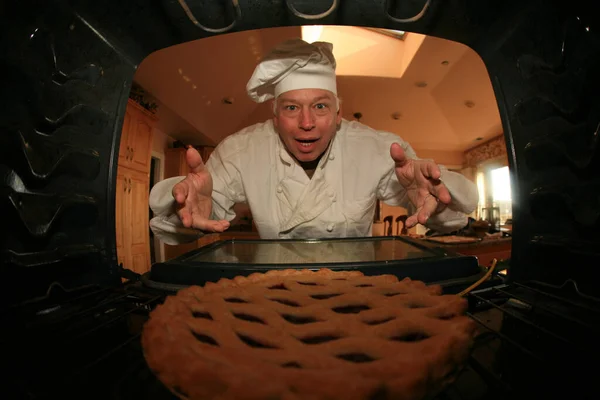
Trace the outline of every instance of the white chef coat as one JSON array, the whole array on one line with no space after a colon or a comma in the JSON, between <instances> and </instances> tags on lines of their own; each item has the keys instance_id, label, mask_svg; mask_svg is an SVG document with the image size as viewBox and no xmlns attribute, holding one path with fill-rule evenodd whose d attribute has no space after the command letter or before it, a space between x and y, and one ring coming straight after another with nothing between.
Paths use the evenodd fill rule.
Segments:
<instances>
[{"instance_id":1,"label":"white chef coat","mask_svg":"<svg viewBox=\"0 0 600 400\"><path fill-rule=\"evenodd\" d=\"M386 204L405 207L412 215L415 209L410 202L405 190L398 182L389 149L393 142L400 143L408 158L418 158L410 145L393 133L378 131L355 121L343 120L340 128L319 163L311 180L290 155L274 129L272 119L246 128L224 139L214 150L206 164L213 180L213 219L234 220L234 203L248 203L261 239L324 238L371 236L376 199L382 199ZM441 179L449 190L453 201L444 211L431 217L425 226L442 232L453 231L467 225L467 217L475 208L478 202L478 193L476 185L463 176L440 166L442 172ZM160 182L152 188L149 203L156 216L150 224L155 234L168 244L182 243L196 239L203 234L196 230L183 228L174 210L173 186L185 177L175 177Z\"/></svg>"}]
</instances>

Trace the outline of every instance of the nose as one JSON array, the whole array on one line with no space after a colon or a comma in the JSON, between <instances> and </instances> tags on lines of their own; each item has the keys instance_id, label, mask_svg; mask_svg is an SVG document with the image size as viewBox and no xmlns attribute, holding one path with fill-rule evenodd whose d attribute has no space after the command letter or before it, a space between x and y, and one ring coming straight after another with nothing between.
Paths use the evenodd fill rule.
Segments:
<instances>
[{"instance_id":1,"label":"nose","mask_svg":"<svg viewBox=\"0 0 600 400\"><path fill-rule=\"evenodd\" d=\"M309 109L303 109L300 115L299 125L300 129L308 131L313 129L315 126L315 118L313 112Z\"/></svg>"}]
</instances>

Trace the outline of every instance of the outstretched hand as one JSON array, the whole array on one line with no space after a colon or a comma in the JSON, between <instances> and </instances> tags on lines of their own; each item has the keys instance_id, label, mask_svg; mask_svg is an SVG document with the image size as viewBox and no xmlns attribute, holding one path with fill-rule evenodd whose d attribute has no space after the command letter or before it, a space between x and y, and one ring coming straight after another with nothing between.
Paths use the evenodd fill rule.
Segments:
<instances>
[{"instance_id":1,"label":"outstretched hand","mask_svg":"<svg viewBox=\"0 0 600 400\"><path fill-rule=\"evenodd\" d=\"M212 178L209 172L206 168L200 155L197 150L190 146L186 152L186 161L189 168L189 172L185 179L180 182L173 187L172 194L176 203L177 214L185 227L192 227L203 231L212 232L222 232L229 228L230 224L227 220L210 220L212 208Z\"/></svg>"},{"instance_id":2,"label":"outstretched hand","mask_svg":"<svg viewBox=\"0 0 600 400\"><path fill-rule=\"evenodd\" d=\"M393 143L390 148L390 154L395 163L395 171L398 181L406 190L409 199L416 209L415 213L408 218L405 225L409 228L414 226L418 223L425 224L431 216L444 210L447 205L451 203L451 197L447 188L440 179L441 172L437 164L432 161L426 160L416 160L407 158L403 149L398 143Z\"/></svg>"}]
</instances>

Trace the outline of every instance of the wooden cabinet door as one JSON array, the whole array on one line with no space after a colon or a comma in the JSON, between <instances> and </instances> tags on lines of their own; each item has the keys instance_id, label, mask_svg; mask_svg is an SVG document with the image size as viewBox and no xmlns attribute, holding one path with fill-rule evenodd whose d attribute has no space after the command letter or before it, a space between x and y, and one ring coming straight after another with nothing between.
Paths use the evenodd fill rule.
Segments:
<instances>
[{"instance_id":1,"label":"wooden cabinet door","mask_svg":"<svg viewBox=\"0 0 600 400\"><path fill-rule=\"evenodd\" d=\"M153 135L152 131L155 118L146 112L134 102L129 100L125 113L119 150L115 206L115 219L117 258L124 268L142 274L148 271L150 267L149 218L148 204L150 163Z\"/></svg>"},{"instance_id":2,"label":"wooden cabinet door","mask_svg":"<svg viewBox=\"0 0 600 400\"><path fill-rule=\"evenodd\" d=\"M149 178L147 174L119 166L117 175L115 211L116 242L117 258L124 268L142 274L148 271L150 267L150 250L149 235L148 202Z\"/></svg>"},{"instance_id":3,"label":"wooden cabinet door","mask_svg":"<svg viewBox=\"0 0 600 400\"><path fill-rule=\"evenodd\" d=\"M152 142L152 126L147 118L141 112L137 111L138 114L130 130L129 141L129 145L131 149L130 166L132 168L142 172L147 172L150 170L150 166Z\"/></svg>"},{"instance_id":4,"label":"wooden cabinet door","mask_svg":"<svg viewBox=\"0 0 600 400\"><path fill-rule=\"evenodd\" d=\"M143 172L149 172L150 166L152 143L153 134L152 131L154 125L155 119L134 102L129 100L125 113L121 136L118 162L121 166L134 169Z\"/></svg>"},{"instance_id":5,"label":"wooden cabinet door","mask_svg":"<svg viewBox=\"0 0 600 400\"><path fill-rule=\"evenodd\" d=\"M125 113L121 135L118 162L118 164L126 166L129 162L130 150L130 134L132 118L132 111L130 107L127 107Z\"/></svg>"},{"instance_id":6,"label":"wooden cabinet door","mask_svg":"<svg viewBox=\"0 0 600 400\"><path fill-rule=\"evenodd\" d=\"M128 233L128 226L130 226L130 221L127 213L129 196L127 195L128 183L128 178L125 174L123 168L119 166L117 174L116 190L115 209L116 247L118 263L128 269L131 264L131 257L129 252Z\"/></svg>"},{"instance_id":7,"label":"wooden cabinet door","mask_svg":"<svg viewBox=\"0 0 600 400\"><path fill-rule=\"evenodd\" d=\"M138 273L142 274L148 271L150 267L149 225L148 195L149 193L149 178L148 174L136 171L129 171L129 186L127 195L129 196L130 207L128 211L131 222L130 237L131 269Z\"/></svg>"},{"instance_id":8,"label":"wooden cabinet door","mask_svg":"<svg viewBox=\"0 0 600 400\"><path fill-rule=\"evenodd\" d=\"M170 148L165 150L165 170L164 179L179 176L185 176L188 172L188 168L186 158L186 149L182 148Z\"/></svg>"}]
</instances>

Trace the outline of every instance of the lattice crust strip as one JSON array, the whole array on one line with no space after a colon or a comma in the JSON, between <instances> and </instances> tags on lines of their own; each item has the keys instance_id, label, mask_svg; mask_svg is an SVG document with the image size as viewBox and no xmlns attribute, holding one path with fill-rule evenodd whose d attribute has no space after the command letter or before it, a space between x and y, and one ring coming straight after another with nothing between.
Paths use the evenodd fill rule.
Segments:
<instances>
[{"instance_id":1,"label":"lattice crust strip","mask_svg":"<svg viewBox=\"0 0 600 400\"><path fill-rule=\"evenodd\" d=\"M318 271L300 270L273 271L206 284L204 288L195 286L181 290L154 310L143 331L142 342L147 362L162 382L181 398L201 399L422 399L435 394L452 381L468 356L475 331L474 323L463 314L467 306L466 300L454 295L441 295L441 288L408 279L400 281L393 275L365 276L359 272L336 272L323 268Z\"/></svg>"}]
</instances>

